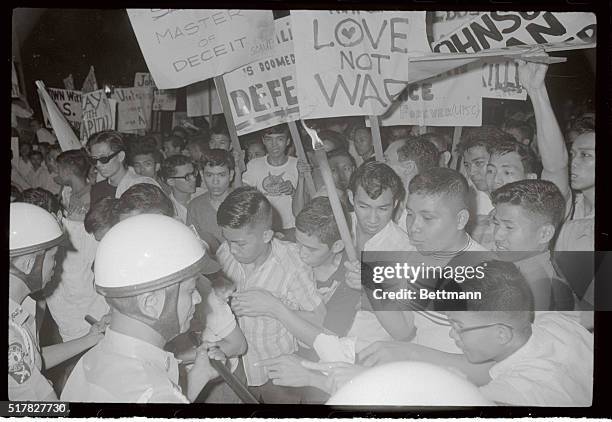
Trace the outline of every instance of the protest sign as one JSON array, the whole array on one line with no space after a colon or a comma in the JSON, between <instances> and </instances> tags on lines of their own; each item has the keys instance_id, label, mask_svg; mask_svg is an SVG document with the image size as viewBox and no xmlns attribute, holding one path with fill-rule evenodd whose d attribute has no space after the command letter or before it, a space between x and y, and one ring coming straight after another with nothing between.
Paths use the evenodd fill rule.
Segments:
<instances>
[{"instance_id":1,"label":"protest sign","mask_svg":"<svg viewBox=\"0 0 612 422\"><path fill-rule=\"evenodd\" d=\"M47 92L43 82L41 81L36 81L37 90L42 103L46 109L54 131L60 145L62 151L66 151L81 148L81 144L77 136L68 122L58 108L54 101Z\"/></svg>"},{"instance_id":2,"label":"protest sign","mask_svg":"<svg viewBox=\"0 0 612 422\"><path fill-rule=\"evenodd\" d=\"M155 82L154 81L150 73L146 72L136 72L135 74L134 83L134 87L147 87L156 88Z\"/></svg>"},{"instance_id":3,"label":"protest sign","mask_svg":"<svg viewBox=\"0 0 612 422\"><path fill-rule=\"evenodd\" d=\"M70 74L65 78L63 80L64 88L68 90L75 90L74 83L74 79L72 74Z\"/></svg>"},{"instance_id":4,"label":"protest sign","mask_svg":"<svg viewBox=\"0 0 612 422\"><path fill-rule=\"evenodd\" d=\"M432 21L432 30L433 40L436 41L451 33L466 23L472 20L484 12L474 11L435 11Z\"/></svg>"},{"instance_id":5,"label":"protest sign","mask_svg":"<svg viewBox=\"0 0 612 422\"><path fill-rule=\"evenodd\" d=\"M103 90L98 90L91 92L82 94L82 115L83 119L81 127L81 141L86 142L92 134L105 130L110 130L114 129L114 111L108 98Z\"/></svg>"},{"instance_id":6,"label":"protest sign","mask_svg":"<svg viewBox=\"0 0 612 422\"><path fill-rule=\"evenodd\" d=\"M79 135L82 118L82 110L81 108L82 96L80 91L69 90L50 88L46 88L47 92L56 105L58 109L64 116L67 121L77 134ZM43 115L46 127L52 128L52 124L46 107L42 107ZM41 97L41 105L43 101Z\"/></svg>"},{"instance_id":7,"label":"protest sign","mask_svg":"<svg viewBox=\"0 0 612 422\"><path fill-rule=\"evenodd\" d=\"M161 89L177 88L216 76L273 53L274 47L273 35L274 31L272 12L260 10L168 9L127 9L127 13L146 62L155 80L157 87Z\"/></svg>"},{"instance_id":8,"label":"protest sign","mask_svg":"<svg viewBox=\"0 0 612 422\"><path fill-rule=\"evenodd\" d=\"M87 93L92 92L98 90L98 88L97 81L95 76L94 67L90 65L90 70L83 83L82 90L81 88L82 93Z\"/></svg>"},{"instance_id":9,"label":"protest sign","mask_svg":"<svg viewBox=\"0 0 612 422\"><path fill-rule=\"evenodd\" d=\"M211 114L221 114L223 111L217 90L214 83L210 81L203 81L188 86L186 90L186 100L187 116L191 117L204 116Z\"/></svg>"},{"instance_id":10,"label":"protest sign","mask_svg":"<svg viewBox=\"0 0 612 422\"><path fill-rule=\"evenodd\" d=\"M430 52L425 29L425 12L347 11L291 11L291 25L294 39L298 93L301 118L310 118L355 115L379 115L385 112L393 100L407 85L408 77L407 61L412 52Z\"/></svg>"},{"instance_id":11,"label":"protest sign","mask_svg":"<svg viewBox=\"0 0 612 422\"><path fill-rule=\"evenodd\" d=\"M478 89L481 83L480 64L475 63L470 65L463 66L430 78L409 85L385 115L381 116L381 122L382 126L407 125L432 126L480 126L482 122L482 102L480 93Z\"/></svg>"},{"instance_id":12,"label":"protest sign","mask_svg":"<svg viewBox=\"0 0 612 422\"><path fill-rule=\"evenodd\" d=\"M230 107L238 135L242 135L283 123L299 119L299 111L296 84L295 69L295 59L291 27L291 18L288 16L275 21L277 49L274 55L254 62L223 75L223 79L228 92Z\"/></svg>"},{"instance_id":13,"label":"protest sign","mask_svg":"<svg viewBox=\"0 0 612 422\"><path fill-rule=\"evenodd\" d=\"M569 13L553 12L486 12L460 27L453 32L434 42L432 48L434 52L477 52L491 48L520 45L531 45L561 42L570 42L577 46L595 41L596 33L596 19L595 14L573 12Z\"/></svg>"},{"instance_id":14,"label":"protest sign","mask_svg":"<svg viewBox=\"0 0 612 422\"><path fill-rule=\"evenodd\" d=\"M139 88L134 87L130 88L115 88L110 97L118 102L117 125L117 131L121 132L130 133L140 130L145 130L147 126L147 121L143 104L143 97L147 96L147 91L152 91L152 88Z\"/></svg>"},{"instance_id":15,"label":"protest sign","mask_svg":"<svg viewBox=\"0 0 612 422\"><path fill-rule=\"evenodd\" d=\"M134 87L139 88L143 88L141 101L146 123L146 130L150 131L152 123L152 112L155 92L157 91L155 83L150 73L144 72L136 72L134 80Z\"/></svg>"},{"instance_id":16,"label":"protest sign","mask_svg":"<svg viewBox=\"0 0 612 422\"><path fill-rule=\"evenodd\" d=\"M11 83L12 81L11 90L11 98L19 98L20 94L19 84L16 70L15 65L13 61L11 61L12 72Z\"/></svg>"},{"instance_id":17,"label":"protest sign","mask_svg":"<svg viewBox=\"0 0 612 422\"><path fill-rule=\"evenodd\" d=\"M156 89L154 92L154 97L152 107L152 111L174 111L176 108L176 92L173 90L162 90Z\"/></svg>"}]
</instances>

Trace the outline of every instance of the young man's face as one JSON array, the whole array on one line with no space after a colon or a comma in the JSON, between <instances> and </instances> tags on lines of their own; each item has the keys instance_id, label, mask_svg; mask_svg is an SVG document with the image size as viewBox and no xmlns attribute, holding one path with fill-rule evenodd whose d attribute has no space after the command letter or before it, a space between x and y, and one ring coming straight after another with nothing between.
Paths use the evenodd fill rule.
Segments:
<instances>
[{"instance_id":1,"label":"young man's face","mask_svg":"<svg viewBox=\"0 0 612 422\"><path fill-rule=\"evenodd\" d=\"M336 188L345 191L348 187L350 178L355 168L352 162L349 157L343 156L337 156L329 159L329 163Z\"/></svg>"},{"instance_id":2,"label":"young man's face","mask_svg":"<svg viewBox=\"0 0 612 422\"><path fill-rule=\"evenodd\" d=\"M521 259L522 257L507 252L521 252L540 251L546 248L548 242L541 244L541 231L542 227L532 214L525 211L523 207L507 203L497 204L493 212L494 236L495 248L502 260L506 255L510 260ZM519 255L530 255L528 253Z\"/></svg>"},{"instance_id":3,"label":"young man's face","mask_svg":"<svg viewBox=\"0 0 612 422\"><path fill-rule=\"evenodd\" d=\"M488 361L501 353L504 347L496 341L496 330L500 328L496 325L458 333L462 329L481 326L497 322L486 317L490 313L486 312L450 311L446 313L451 325L451 329L449 335L463 352L470 363L480 363Z\"/></svg>"},{"instance_id":4,"label":"young man's face","mask_svg":"<svg viewBox=\"0 0 612 422\"><path fill-rule=\"evenodd\" d=\"M229 188L231 180L233 176L233 171L230 171L227 166L215 166L205 165L203 172L203 180L209 192L213 195L218 196L224 194Z\"/></svg>"},{"instance_id":5,"label":"young man's face","mask_svg":"<svg viewBox=\"0 0 612 422\"><path fill-rule=\"evenodd\" d=\"M246 264L252 263L266 251L266 244L265 233L267 230L263 224L254 224L256 225L237 228L221 227L223 237L228 243L230 251L236 260L241 263Z\"/></svg>"},{"instance_id":6,"label":"young man's face","mask_svg":"<svg viewBox=\"0 0 612 422\"><path fill-rule=\"evenodd\" d=\"M37 170L41 167L43 160L42 156L37 154L35 154L31 156L30 161L34 169Z\"/></svg>"},{"instance_id":7,"label":"young man's face","mask_svg":"<svg viewBox=\"0 0 612 422\"><path fill-rule=\"evenodd\" d=\"M371 236L373 236L379 232L391 221L395 204L393 198L393 194L391 189L387 188L375 199L370 198L365 190L359 185L353 199L355 213L357 218L357 223L361 231Z\"/></svg>"},{"instance_id":8,"label":"young man's face","mask_svg":"<svg viewBox=\"0 0 612 422\"><path fill-rule=\"evenodd\" d=\"M122 160L124 156L124 152L121 152L114 156L108 163L104 164L100 161L96 161L95 167L102 176L107 179L118 173L121 169L123 165ZM107 157L113 154L113 152L108 144L103 142L91 146L90 156L93 158L98 158Z\"/></svg>"},{"instance_id":9,"label":"young man's face","mask_svg":"<svg viewBox=\"0 0 612 422\"><path fill-rule=\"evenodd\" d=\"M516 181L528 179L533 177L526 173L519 155L516 151L503 154L492 154L487 165L486 182L490 193L491 192L509 183Z\"/></svg>"},{"instance_id":10,"label":"young man's face","mask_svg":"<svg viewBox=\"0 0 612 422\"><path fill-rule=\"evenodd\" d=\"M57 164L56 159L59 154L59 151L53 150L46 155L45 160L46 165L48 170L52 173L56 173L58 171L57 168Z\"/></svg>"},{"instance_id":11,"label":"young man's face","mask_svg":"<svg viewBox=\"0 0 612 422\"><path fill-rule=\"evenodd\" d=\"M458 216L459 208L443 195L428 195L416 193L408 194L406 205L407 216L406 221L406 230L409 235L411 243L420 251L426 252L449 251L453 246L457 237L457 232L464 229L457 226L459 225Z\"/></svg>"},{"instance_id":12,"label":"young man's face","mask_svg":"<svg viewBox=\"0 0 612 422\"><path fill-rule=\"evenodd\" d=\"M355 131L354 138L354 142L355 148L357 152L361 157L365 157L369 155L373 152L373 144L372 137L371 133L369 129L362 128Z\"/></svg>"},{"instance_id":13,"label":"young man's face","mask_svg":"<svg viewBox=\"0 0 612 422\"><path fill-rule=\"evenodd\" d=\"M251 160L257 158L262 157L266 155L266 150L264 145L257 143L255 143L248 146L247 153L248 160Z\"/></svg>"},{"instance_id":14,"label":"young man's face","mask_svg":"<svg viewBox=\"0 0 612 422\"><path fill-rule=\"evenodd\" d=\"M186 193L190 194L196 192L196 172L193 164L189 163L175 167L175 173L173 177L167 180L168 185L175 191Z\"/></svg>"},{"instance_id":15,"label":"young man's face","mask_svg":"<svg viewBox=\"0 0 612 422\"><path fill-rule=\"evenodd\" d=\"M289 141L289 137L285 134L265 134L262 140L265 147L268 155L273 158L279 158L285 156L287 146Z\"/></svg>"},{"instance_id":16,"label":"young man's face","mask_svg":"<svg viewBox=\"0 0 612 422\"><path fill-rule=\"evenodd\" d=\"M140 154L133 157L132 164L135 171L138 175L143 176L149 177L155 179L159 166L155 161L154 157L150 154Z\"/></svg>"},{"instance_id":17,"label":"young man's face","mask_svg":"<svg viewBox=\"0 0 612 422\"><path fill-rule=\"evenodd\" d=\"M202 155L202 153L199 147L195 144L188 144L186 148L187 152L187 154L191 159L193 162L197 162L201 159Z\"/></svg>"},{"instance_id":18,"label":"young man's face","mask_svg":"<svg viewBox=\"0 0 612 422\"><path fill-rule=\"evenodd\" d=\"M179 155L183 152L182 151L179 147L175 147L171 141L168 141L163 143L163 149L167 157L174 155Z\"/></svg>"},{"instance_id":19,"label":"young man's face","mask_svg":"<svg viewBox=\"0 0 612 422\"><path fill-rule=\"evenodd\" d=\"M487 166L490 156L485 147L481 146L475 146L466 150L463 155L463 163L469 177L472 182L477 189L484 192L488 191L488 187L486 179L487 170Z\"/></svg>"},{"instance_id":20,"label":"young man's face","mask_svg":"<svg viewBox=\"0 0 612 422\"><path fill-rule=\"evenodd\" d=\"M179 288L177 304L177 313L180 330L180 333L184 333L188 331L190 324L195 312L195 306L200 303L202 299L196 287L196 277L194 276L180 283Z\"/></svg>"},{"instance_id":21,"label":"young man's face","mask_svg":"<svg viewBox=\"0 0 612 422\"><path fill-rule=\"evenodd\" d=\"M332 253L330 247L326 244L321 242L317 236L308 234L296 229L295 235L296 237L296 243L298 244L300 257L303 262L311 267L318 267L328 260Z\"/></svg>"},{"instance_id":22,"label":"young man's face","mask_svg":"<svg viewBox=\"0 0 612 422\"><path fill-rule=\"evenodd\" d=\"M572 189L579 190L585 190L594 187L595 183L595 133L585 133L577 137L572 144L571 151L571 173L570 180Z\"/></svg>"},{"instance_id":23,"label":"young man's face","mask_svg":"<svg viewBox=\"0 0 612 422\"><path fill-rule=\"evenodd\" d=\"M63 165L58 165L57 168L57 181L62 185L68 185L70 181L72 173L68 167Z\"/></svg>"},{"instance_id":24,"label":"young man's face","mask_svg":"<svg viewBox=\"0 0 612 422\"><path fill-rule=\"evenodd\" d=\"M210 149L220 149L228 151L230 150L231 140L229 136L225 134L212 134L210 138L209 145Z\"/></svg>"}]
</instances>

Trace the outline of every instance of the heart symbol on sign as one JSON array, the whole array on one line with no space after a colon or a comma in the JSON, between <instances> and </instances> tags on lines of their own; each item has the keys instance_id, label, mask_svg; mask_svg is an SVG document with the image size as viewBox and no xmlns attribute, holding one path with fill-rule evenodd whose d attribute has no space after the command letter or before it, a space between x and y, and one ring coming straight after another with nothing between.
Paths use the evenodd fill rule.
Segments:
<instances>
[{"instance_id":1,"label":"heart symbol on sign","mask_svg":"<svg viewBox=\"0 0 612 422\"><path fill-rule=\"evenodd\" d=\"M341 32L347 39L351 39L354 34L356 30L355 27L350 27L352 28L343 28Z\"/></svg>"}]
</instances>

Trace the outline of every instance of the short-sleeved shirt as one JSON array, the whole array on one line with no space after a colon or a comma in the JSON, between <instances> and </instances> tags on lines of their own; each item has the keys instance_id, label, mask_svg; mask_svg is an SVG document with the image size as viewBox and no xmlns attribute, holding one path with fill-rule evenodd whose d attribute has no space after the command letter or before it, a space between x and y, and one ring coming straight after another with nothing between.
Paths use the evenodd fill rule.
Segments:
<instances>
[{"instance_id":1,"label":"short-sleeved shirt","mask_svg":"<svg viewBox=\"0 0 612 422\"><path fill-rule=\"evenodd\" d=\"M178 363L173 354L144 341L107 328L104 338L78 361L67 381L61 396L61 401L76 402L151 403L189 403L178 385Z\"/></svg>"},{"instance_id":2,"label":"short-sleeved shirt","mask_svg":"<svg viewBox=\"0 0 612 422\"><path fill-rule=\"evenodd\" d=\"M175 214L175 218L180 221L184 224L186 224L188 211L188 207L179 202L171 192L169 197L174 207ZM192 194L192 198L196 198L200 196L204 193L200 188L196 188L196 193Z\"/></svg>"},{"instance_id":3,"label":"short-sleeved shirt","mask_svg":"<svg viewBox=\"0 0 612 422\"><path fill-rule=\"evenodd\" d=\"M221 229L217 223L217 211L210 202L210 196L208 192L192 199L188 205L187 210L186 224L194 226L201 238L205 239L211 248L215 251L224 240Z\"/></svg>"},{"instance_id":4,"label":"short-sleeved shirt","mask_svg":"<svg viewBox=\"0 0 612 422\"><path fill-rule=\"evenodd\" d=\"M594 218L582 218L568 221L563 225L555 245L555 251L592 251L595 249L594 238Z\"/></svg>"},{"instance_id":5,"label":"short-sleeved shirt","mask_svg":"<svg viewBox=\"0 0 612 422\"><path fill-rule=\"evenodd\" d=\"M532 335L524 345L504 360L494 365L489 371L492 381L479 389L485 397L495 402L521 406L548 406L553 407L590 406L592 402L594 349L593 348L593 335L578 323L555 311L537 314L532 327Z\"/></svg>"},{"instance_id":6,"label":"short-sleeved shirt","mask_svg":"<svg viewBox=\"0 0 612 422\"><path fill-rule=\"evenodd\" d=\"M300 260L297 244L273 238L271 242L270 252L264 263L257 267L252 264L241 264L231 254L227 243L223 243L217 252L217 258L227 278L234 282L239 292L251 289L264 289L283 302L291 310L314 311L323 302L316 290L312 270ZM267 316L255 317L241 316L238 321L248 343L247 353L242 357L248 385L257 387L268 382L268 376L264 368L252 366L255 362L285 354L290 354L297 350L297 343L295 338L280 321Z\"/></svg>"},{"instance_id":7,"label":"short-sleeved shirt","mask_svg":"<svg viewBox=\"0 0 612 422\"><path fill-rule=\"evenodd\" d=\"M21 305L9 298L8 366L8 387L9 399L15 401L42 401L54 393L52 385L41 373L42 361L36 331L35 311L36 305L33 300L27 297Z\"/></svg>"},{"instance_id":8,"label":"short-sleeved shirt","mask_svg":"<svg viewBox=\"0 0 612 422\"><path fill-rule=\"evenodd\" d=\"M410 243L410 239L407 233L397 224L392 220L390 220L385 227L367 241L364 246L364 251L416 251L416 248ZM350 214L352 221L352 225L353 233L356 233L357 227L357 218L354 212Z\"/></svg>"},{"instance_id":9,"label":"short-sleeved shirt","mask_svg":"<svg viewBox=\"0 0 612 422\"><path fill-rule=\"evenodd\" d=\"M243 182L248 185L255 187L265 195L279 215L281 220L282 229L289 229L295 227L295 219L292 209L292 196L279 193L278 190L281 184L289 180L295 189L298 183L297 158L290 156L285 164L278 166L273 166L268 163L266 156L253 159L248 162L246 170L242 177Z\"/></svg>"}]
</instances>

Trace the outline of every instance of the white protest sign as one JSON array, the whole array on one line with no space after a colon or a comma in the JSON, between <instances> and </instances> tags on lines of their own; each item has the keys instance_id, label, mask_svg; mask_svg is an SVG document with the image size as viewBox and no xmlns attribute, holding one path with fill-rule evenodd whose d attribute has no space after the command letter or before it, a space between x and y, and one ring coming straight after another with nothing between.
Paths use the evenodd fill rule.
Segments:
<instances>
[{"instance_id":1,"label":"white protest sign","mask_svg":"<svg viewBox=\"0 0 612 422\"><path fill-rule=\"evenodd\" d=\"M466 65L425 80L416 83L410 84L387 113L380 118L382 126L407 125L432 126L482 126L482 100L477 88L481 82L480 65Z\"/></svg>"},{"instance_id":2,"label":"white protest sign","mask_svg":"<svg viewBox=\"0 0 612 422\"><path fill-rule=\"evenodd\" d=\"M67 121L77 134L79 134L82 120L82 95L80 91L51 88L46 88L47 92ZM52 128L51 121L46 107L42 107L43 116L47 127ZM41 97L41 105L43 103Z\"/></svg>"},{"instance_id":3,"label":"white protest sign","mask_svg":"<svg viewBox=\"0 0 612 422\"><path fill-rule=\"evenodd\" d=\"M19 84L17 75L15 65L13 61L11 61L12 70L11 75L11 83L12 81L11 88L11 98L19 98L20 94Z\"/></svg>"},{"instance_id":4,"label":"white protest sign","mask_svg":"<svg viewBox=\"0 0 612 422\"><path fill-rule=\"evenodd\" d=\"M82 93L82 115L83 119L81 127L81 141L86 142L92 134L105 130L110 130L114 129L114 110L103 89L87 93Z\"/></svg>"},{"instance_id":5,"label":"white protest sign","mask_svg":"<svg viewBox=\"0 0 612 422\"><path fill-rule=\"evenodd\" d=\"M291 11L291 25L294 39L299 106L301 118L315 118L354 115L379 115L385 112L395 97L404 89L408 81L408 58L412 52L430 52L426 35L425 12L379 11Z\"/></svg>"},{"instance_id":6,"label":"white protest sign","mask_svg":"<svg viewBox=\"0 0 612 422\"><path fill-rule=\"evenodd\" d=\"M115 88L110 97L118 102L117 125L117 131L121 132L130 133L139 130L145 130L147 126L147 121L143 105L143 98L151 88L139 88L134 87L130 88Z\"/></svg>"},{"instance_id":7,"label":"white protest sign","mask_svg":"<svg viewBox=\"0 0 612 422\"><path fill-rule=\"evenodd\" d=\"M223 76L229 99L230 107L238 136L256 131L279 124L299 120L299 111L296 84L295 65L291 27L291 18L288 16L275 21L277 49L274 55L251 63Z\"/></svg>"},{"instance_id":8,"label":"white protest sign","mask_svg":"<svg viewBox=\"0 0 612 422\"><path fill-rule=\"evenodd\" d=\"M87 93L92 92L98 90L97 80L96 80L94 68L93 66L90 66L90 70L83 83L82 89L80 90L84 93Z\"/></svg>"},{"instance_id":9,"label":"white protest sign","mask_svg":"<svg viewBox=\"0 0 612 422\"><path fill-rule=\"evenodd\" d=\"M486 12L477 17L439 40L434 42L432 48L434 52L476 52L492 48L519 45L523 44L531 45L570 41L577 46L595 41L596 33L596 17L594 13L570 12L566 13L556 12Z\"/></svg>"},{"instance_id":10,"label":"white protest sign","mask_svg":"<svg viewBox=\"0 0 612 422\"><path fill-rule=\"evenodd\" d=\"M432 24L432 31L433 39L436 41L440 39L481 14L483 12L475 11L436 11L434 14Z\"/></svg>"},{"instance_id":11,"label":"white protest sign","mask_svg":"<svg viewBox=\"0 0 612 422\"><path fill-rule=\"evenodd\" d=\"M211 81L203 81L188 86L186 90L186 100L187 116L191 117L204 116L211 114L221 114L223 111L217 90L214 83Z\"/></svg>"},{"instance_id":12,"label":"white protest sign","mask_svg":"<svg viewBox=\"0 0 612 422\"><path fill-rule=\"evenodd\" d=\"M274 48L273 35L274 29L272 11L227 9L220 10L208 9L127 9L127 13L146 62L158 88L163 89L177 88L213 77L270 54Z\"/></svg>"},{"instance_id":13,"label":"white protest sign","mask_svg":"<svg viewBox=\"0 0 612 422\"><path fill-rule=\"evenodd\" d=\"M146 72L137 72L136 74L135 72L134 83L134 87L147 87L156 88L156 85L150 73Z\"/></svg>"},{"instance_id":14,"label":"white protest sign","mask_svg":"<svg viewBox=\"0 0 612 422\"><path fill-rule=\"evenodd\" d=\"M49 95L42 81L36 81L37 90L43 106L46 109L54 131L62 151L66 151L74 149L80 149L81 145L79 139L61 111L59 109L54 100Z\"/></svg>"},{"instance_id":15,"label":"white protest sign","mask_svg":"<svg viewBox=\"0 0 612 422\"><path fill-rule=\"evenodd\" d=\"M154 92L154 97L152 107L152 111L174 111L176 108L176 92L173 90L160 90L156 89Z\"/></svg>"}]
</instances>

